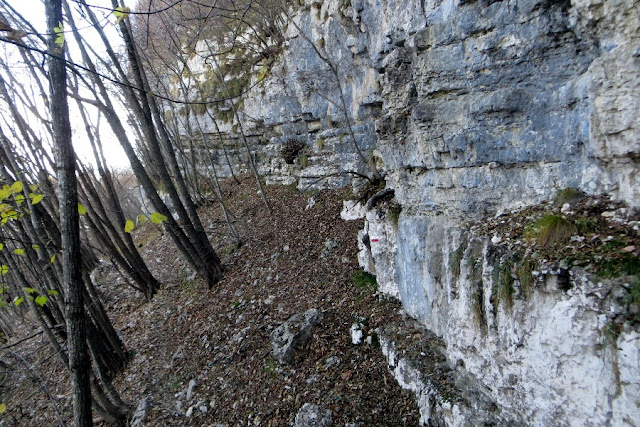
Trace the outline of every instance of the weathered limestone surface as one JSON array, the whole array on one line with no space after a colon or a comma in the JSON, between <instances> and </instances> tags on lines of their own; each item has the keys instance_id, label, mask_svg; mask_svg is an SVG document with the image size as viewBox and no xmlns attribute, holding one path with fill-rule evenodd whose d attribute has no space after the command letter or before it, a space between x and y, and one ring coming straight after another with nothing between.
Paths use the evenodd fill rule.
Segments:
<instances>
[{"instance_id":1,"label":"weathered limestone surface","mask_svg":"<svg viewBox=\"0 0 640 427\"><path fill-rule=\"evenodd\" d=\"M541 273L537 290L528 299L516 297L512 308L492 302L493 272L501 257L500 246L461 230L462 221L541 202L552 197L558 189L573 187L590 194L609 194L635 208L640 207L640 3L634 0L329 0L308 2L293 15L304 36L291 24L285 30L285 49L266 80L244 98L243 125L261 169L270 182L297 183L299 187L348 185L351 172L368 173L354 150L341 104L341 87L349 119L366 160L376 162L402 211L394 221L384 207L345 209L345 217L366 216L366 225L359 237L362 267L378 276L381 292L400 299L405 310L443 340L449 365L476 379L494 406L493 420L538 425L631 425L640 418L640 357L637 328L626 326L614 340L602 335L603 328L622 310L623 282L602 283L580 270L570 270L571 290L558 290L558 272ZM442 401L427 398L422 421L464 425L475 422ZM287 165L280 153L287 141L303 142L305 159ZM232 122L222 127L237 161L233 167L246 167ZM338 68L339 82L311 46L309 40ZM213 154L224 170L224 158L220 146ZM425 396L424 385L410 385Z\"/></svg>"}]
</instances>

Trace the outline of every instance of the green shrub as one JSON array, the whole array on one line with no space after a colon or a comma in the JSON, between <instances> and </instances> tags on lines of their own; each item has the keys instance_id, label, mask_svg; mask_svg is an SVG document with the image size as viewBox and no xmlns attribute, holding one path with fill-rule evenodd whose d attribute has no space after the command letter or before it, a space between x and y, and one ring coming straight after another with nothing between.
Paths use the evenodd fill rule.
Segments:
<instances>
[{"instance_id":1,"label":"green shrub","mask_svg":"<svg viewBox=\"0 0 640 427\"><path fill-rule=\"evenodd\" d=\"M614 258L606 258L596 263L597 276L605 278L613 278L625 275L636 276L640 276L640 260L634 254L624 254Z\"/></svg>"},{"instance_id":2,"label":"green shrub","mask_svg":"<svg viewBox=\"0 0 640 427\"><path fill-rule=\"evenodd\" d=\"M377 281L375 276L365 271L359 270L353 275L352 279L354 284L358 289L365 290L373 290L377 289Z\"/></svg>"},{"instance_id":3,"label":"green shrub","mask_svg":"<svg viewBox=\"0 0 640 427\"><path fill-rule=\"evenodd\" d=\"M577 234L578 229L575 223L561 216L553 214L548 214L539 219L532 225L525 229L525 237L529 239L536 239L537 245L545 247L568 241L572 235Z\"/></svg>"},{"instance_id":4,"label":"green shrub","mask_svg":"<svg viewBox=\"0 0 640 427\"><path fill-rule=\"evenodd\" d=\"M631 304L640 304L640 278L636 278L636 279L632 285L631 289L629 289L629 293L627 296L627 302Z\"/></svg>"}]
</instances>

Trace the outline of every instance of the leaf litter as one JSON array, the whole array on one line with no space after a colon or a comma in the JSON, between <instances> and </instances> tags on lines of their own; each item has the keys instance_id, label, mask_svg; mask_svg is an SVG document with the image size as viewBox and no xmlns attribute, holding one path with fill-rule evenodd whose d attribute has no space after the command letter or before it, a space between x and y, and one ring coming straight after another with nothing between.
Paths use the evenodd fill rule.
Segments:
<instances>
[{"instance_id":1,"label":"leaf litter","mask_svg":"<svg viewBox=\"0 0 640 427\"><path fill-rule=\"evenodd\" d=\"M211 200L199 208L204 226L225 267L224 279L210 291L196 276L159 225L148 222L132 232L143 256L163 287L149 304L131 288L111 263L105 261L94 274L108 313L132 355L128 368L113 381L125 400L134 407L145 398L151 403L142 423L148 426L187 426L292 425L298 410L307 402L331 409L334 425L418 425L419 413L412 393L402 390L390 374L376 339L357 345L351 343L350 328L354 321L363 324L366 335L390 321L402 321L399 303L379 297L372 288L356 287L353 278L360 270L357 264L357 233L363 222L341 220L342 201L350 197L349 189L302 192L288 186L272 186L265 188L274 213L270 217L251 179L243 178L239 184L231 180L222 182L222 192L243 243L239 246L226 227L219 204ZM54 402L47 402L40 391L37 409L20 414L12 410L18 425L56 425L54 403L65 421L71 420L67 374L53 356L49 363L37 365L49 384ZM314 326L311 340L296 352L292 363L280 366L271 355L270 333L294 314L313 308L323 312L322 322ZM20 401L25 405L38 394L37 383L24 378L8 400L9 412L13 402ZM41 358L49 351L45 342L39 344Z\"/></svg>"}]
</instances>

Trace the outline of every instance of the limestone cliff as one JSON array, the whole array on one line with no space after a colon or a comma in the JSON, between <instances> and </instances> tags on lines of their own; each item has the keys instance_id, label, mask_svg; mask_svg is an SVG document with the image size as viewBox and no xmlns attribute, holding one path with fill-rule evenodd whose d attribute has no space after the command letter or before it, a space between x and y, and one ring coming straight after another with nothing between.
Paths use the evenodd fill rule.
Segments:
<instances>
[{"instance_id":1,"label":"limestone cliff","mask_svg":"<svg viewBox=\"0 0 640 427\"><path fill-rule=\"evenodd\" d=\"M351 203L344 216L366 215L366 226L360 237L362 266L376 275L382 292L400 299L406 311L444 342L448 367L473 382L481 398L452 401L425 384L403 380L420 395L424 422L465 425L482 422L543 425L633 425L640 417L640 359L638 326L624 319L613 339L602 332L629 309L625 293L637 278L602 279L580 267L536 268L536 285L525 299L520 277L513 277L515 292L510 308L492 298L509 247L501 236L472 232L466 222L508 213L552 199L561 189L572 188L590 195L607 195L631 208L618 213L625 218L640 206L640 4L632 0L404 0L310 0L290 13L294 23L285 24L282 50L266 72L255 71L238 117L222 125L224 137L213 154L222 170L229 169L222 152L224 143L236 159L232 166L242 169L242 149L236 148L240 124L262 171L270 182L297 183L298 187L348 185L356 175L370 175L369 161L383 174L386 188L395 190L393 202L367 210ZM387 344L383 345L397 369L400 356ZM352 143L350 126L366 161L362 161ZM291 158L282 155L284 147L290 147Z\"/></svg>"}]
</instances>

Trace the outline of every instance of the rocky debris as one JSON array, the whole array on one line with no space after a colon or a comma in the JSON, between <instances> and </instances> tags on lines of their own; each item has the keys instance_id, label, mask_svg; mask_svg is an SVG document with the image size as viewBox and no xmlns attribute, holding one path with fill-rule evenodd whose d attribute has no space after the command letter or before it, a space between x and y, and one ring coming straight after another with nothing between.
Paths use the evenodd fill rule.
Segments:
<instances>
[{"instance_id":1,"label":"rocky debris","mask_svg":"<svg viewBox=\"0 0 640 427\"><path fill-rule=\"evenodd\" d=\"M337 240L335 239L326 239L325 244L321 253L321 257L324 258L331 256L335 249L338 248L339 244Z\"/></svg>"},{"instance_id":2,"label":"rocky debris","mask_svg":"<svg viewBox=\"0 0 640 427\"><path fill-rule=\"evenodd\" d=\"M362 324L358 323L356 323L351 326L350 330L351 340L352 344L357 345L361 344L363 340L363 337L364 333L362 328L363 328Z\"/></svg>"},{"instance_id":3,"label":"rocky debris","mask_svg":"<svg viewBox=\"0 0 640 427\"><path fill-rule=\"evenodd\" d=\"M495 217L477 221L470 221L464 224L470 235L493 236L490 241L495 246L514 253L521 253L523 257L534 261L536 274L542 271L567 270L576 266L605 277L633 273L632 265L637 265L640 254L640 233L637 226L640 221L640 215L632 212L620 203L600 196L573 195L578 191L571 189L559 190L554 200L543 202L537 205L505 212L501 211ZM570 232L566 236L562 235L562 226ZM571 196L570 203L564 201L567 193ZM538 230L546 231L546 236Z\"/></svg>"},{"instance_id":4,"label":"rocky debris","mask_svg":"<svg viewBox=\"0 0 640 427\"><path fill-rule=\"evenodd\" d=\"M282 364L286 364L291 362L296 351L307 343L311 337L313 325L318 324L322 318L322 314L316 309L310 309L303 313L294 314L285 322L273 331L271 335L271 341L273 349L272 354L275 359Z\"/></svg>"},{"instance_id":5,"label":"rocky debris","mask_svg":"<svg viewBox=\"0 0 640 427\"><path fill-rule=\"evenodd\" d=\"M316 203L315 199L312 197L310 198L309 198L306 206L305 209L306 210L312 209L315 205Z\"/></svg>"},{"instance_id":6,"label":"rocky debris","mask_svg":"<svg viewBox=\"0 0 640 427\"><path fill-rule=\"evenodd\" d=\"M145 427L144 420L151 408L154 402L151 396L147 396L139 402L130 421L130 427Z\"/></svg>"},{"instance_id":7,"label":"rocky debris","mask_svg":"<svg viewBox=\"0 0 640 427\"><path fill-rule=\"evenodd\" d=\"M339 365L341 362L340 358L337 356L330 356L325 362L325 367L328 368Z\"/></svg>"},{"instance_id":8,"label":"rocky debris","mask_svg":"<svg viewBox=\"0 0 640 427\"><path fill-rule=\"evenodd\" d=\"M332 414L330 410L311 403L305 403L300 409L295 419L294 427L329 427L333 425Z\"/></svg>"},{"instance_id":9,"label":"rocky debris","mask_svg":"<svg viewBox=\"0 0 640 427\"><path fill-rule=\"evenodd\" d=\"M179 258L170 238L150 223L133 232L136 242L145 242L141 247L143 257L161 258L162 265L153 265L153 272L164 285L150 304L124 284L114 267L106 268L103 280L96 284L115 327L134 354L126 371L114 378L114 384L124 400L136 404L150 394L155 402L143 421L146 426L189 427L211 426L228 427L243 425L285 426L294 424L296 415L306 401L332 410L333 424L416 426L419 415L413 394L401 389L387 371L387 364L377 345L351 345L348 326L366 317L367 328L372 330L397 316L398 302L380 301L371 289L362 290L354 286L353 275L359 269L355 258L357 230L362 226L361 221L343 222L339 216L343 200L351 195L348 190L314 192L316 204L309 212L305 208L309 195L285 186L265 187L274 212L271 216L256 194L255 180L243 178L240 185L230 181L221 183L228 207L233 214L243 242L239 248L229 236L219 206L213 202L201 208L201 217L214 241L225 267L224 279L211 291L197 278L191 282L184 261ZM3 389L3 401L9 407L2 418L16 416L18 425L58 425L53 404L67 424L71 416L71 401L64 366L55 358L46 358L52 351L37 338L11 348L23 354L35 367L38 360L47 362L37 365L55 401L44 400L28 371L12 372ZM304 357L295 357L289 365L280 365L272 355L271 332L296 312L290 307L315 308L324 315L322 321L313 327L313 336L304 347ZM336 239L340 245L331 256L318 261L326 239ZM191 379L196 381L191 401L185 400L188 386ZM32 335L32 329L26 329L16 340ZM273 252L282 253L274 264L270 261Z\"/></svg>"},{"instance_id":10,"label":"rocky debris","mask_svg":"<svg viewBox=\"0 0 640 427\"><path fill-rule=\"evenodd\" d=\"M172 363L178 360L183 359L184 359L185 355L184 354L184 347L182 346L180 346L174 353L172 357ZM178 322L181 323L183 322Z\"/></svg>"},{"instance_id":11,"label":"rocky debris","mask_svg":"<svg viewBox=\"0 0 640 427\"><path fill-rule=\"evenodd\" d=\"M194 389L196 385L196 381L195 379L191 379L189 382L186 393L186 397L187 401L190 401L193 397L194 393Z\"/></svg>"},{"instance_id":12,"label":"rocky debris","mask_svg":"<svg viewBox=\"0 0 640 427\"><path fill-rule=\"evenodd\" d=\"M186 417L189 418L193 416L203 415L207 413L208 409L204 401L198 401L196 404L189 407L185 414Z\"/></svg>"}]
</instances>

